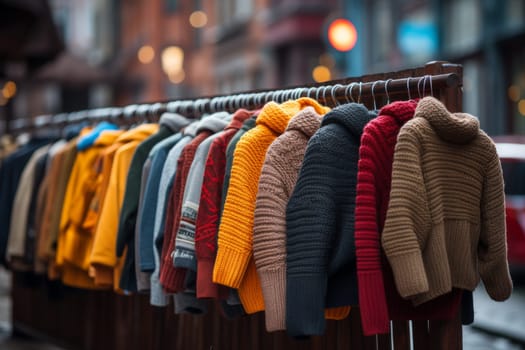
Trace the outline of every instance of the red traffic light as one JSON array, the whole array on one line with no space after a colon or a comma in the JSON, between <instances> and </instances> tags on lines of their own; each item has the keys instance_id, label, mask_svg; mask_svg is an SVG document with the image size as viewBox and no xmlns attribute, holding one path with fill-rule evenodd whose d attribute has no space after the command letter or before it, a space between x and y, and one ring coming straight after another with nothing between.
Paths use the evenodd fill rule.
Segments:
<instances>
[{"instance_id":1,"label":"red traffic light","mask_svg":"<svg viewBox=\"0 0 525 350\"><path fill-rule=\"evenodd\" d=\"M329 26L328 29L328 41L336 50L341 51L350 51L355 45L357 41L357 31L353 23L346 19L340 19L342 18L334 20Z\"/></svg>"}]
</instances>

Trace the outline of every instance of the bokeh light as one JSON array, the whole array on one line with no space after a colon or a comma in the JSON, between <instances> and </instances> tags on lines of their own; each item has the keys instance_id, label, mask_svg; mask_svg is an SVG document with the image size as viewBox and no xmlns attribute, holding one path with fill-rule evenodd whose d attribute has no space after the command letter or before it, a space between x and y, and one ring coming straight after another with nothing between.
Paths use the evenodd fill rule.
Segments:
<instances>
[{"instance_id":1,"label":"bokeh light","mask_svg":"<svg viewBox=\"0 0 525 350\"><path fill-rule=\"evenodd\" d=\"M328 39L330 43L336 50L341 51L348 51L352 49L355 45L357 41L357 31L355 27L349 20L343 19L335 19L330 25L328 29Z\"/></svg>"},{"instance_id":2,"label":"bokeh light","mask_svg":"<svg viewBox=\"0 0 525 350\"><path fill-rule=\"evenodd\" d=\"M152 46L147 45L143 45L138 51L137 55L139 60L142 64L146 64L151 63L155 56L155 52Z\"/></svg>"}]
</instances>

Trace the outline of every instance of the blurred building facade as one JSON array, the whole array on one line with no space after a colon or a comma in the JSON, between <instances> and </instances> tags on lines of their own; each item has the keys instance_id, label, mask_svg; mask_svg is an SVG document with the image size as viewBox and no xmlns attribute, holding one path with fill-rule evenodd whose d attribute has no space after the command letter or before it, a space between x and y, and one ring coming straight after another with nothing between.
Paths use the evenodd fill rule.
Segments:
<instances>
[{"instance_id":1,"label":"blurred building facade","mask_svg":"<svg viewBox=\"0 0 525 350\"><path fill-rule=\"evenodd\" d=\"M361 53L362 71L369 73L394 70L422 64L430 60L443 60L462 64L464 68L464 110L479 117L482 126L490 135L507 134L525 134L525 1L521 0L370 0L363 1L362 12L355 14L364 20L360 30L366 33L365 49ZM352 51L348 56L349 60L355 59Z\"/></svg>"},{"instance_id":2,"label":"blurred building facade","mask_svg":"<svg viewBox=\"0 0 525 350\"><path fill-rule=\"evenodd\" d=\"M480 117L483 128L491 134L525 133L525 25L525 1L519 0L215 0L49 0L54 16L67 48L60 61L33 76L17 80L17 95L13 98L11 112L16 118L111 105L122 105L256 89L275 88L307 83L329 79L402 69L420 65L432 60L446 60L464 65L464 110ZM354 48L348 53L335 52L326 39L327 24L336 17L347 17L357 27L358 39ZM324 76L316 76L313 72L319 65L325 68Z\"/></svg>"}]
</instances>

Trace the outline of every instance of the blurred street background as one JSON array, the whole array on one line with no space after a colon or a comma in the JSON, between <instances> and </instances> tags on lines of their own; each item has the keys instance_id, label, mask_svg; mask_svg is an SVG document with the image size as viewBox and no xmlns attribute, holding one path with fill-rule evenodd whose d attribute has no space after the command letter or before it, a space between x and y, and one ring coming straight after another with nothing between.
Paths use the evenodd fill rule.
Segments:
<instances>
[{"instance_id":1,"label":"blurred street background","mask_svg":"<svg viewBox=\"0 0 525 350\"><path fill-rule=\"evenodd\" d=\"M366 74L392 71L423 65L428 61L441 60L462 64L464 69L463 110L478 117L484 130L490 135L525 135L525 0L517 0L190 0L0 0L0 135L9 132L11 122L40 115L94 108L258 89L275 88ZM475 324L464 328L465 349L522 349L525 343L525 256L515 261L515 290L511 299L503 303L491 302L480 285L475 294ZM10 344L4 335L9 333L9 278L5 271L0 271L0 349L25 348ZM524 173L515 173L513 180L525 184ZM341 29L330 26L339 19L343 20ZM343 30L343 38L329 31Z\"/></svg>"},{"instance_id":2,"label":"blurred street background","mask_svg":"<svg viewBox=\"0 0 525 350\"><path fill-rule=\"evenodd\" d=\"M525 0L204 0L0 0L0 75L0 132L8 130L5 121L48 113L69 112L82 109L265 88L274 88L371 73L385 72L422 65L431 60L445 60L464 65L464 110L480 118L483 129L491 135L525 134ZM353 28L336 28L334 38L329 40L328 28L337 18L351 21Z\"/></svg>"}]
</instances>

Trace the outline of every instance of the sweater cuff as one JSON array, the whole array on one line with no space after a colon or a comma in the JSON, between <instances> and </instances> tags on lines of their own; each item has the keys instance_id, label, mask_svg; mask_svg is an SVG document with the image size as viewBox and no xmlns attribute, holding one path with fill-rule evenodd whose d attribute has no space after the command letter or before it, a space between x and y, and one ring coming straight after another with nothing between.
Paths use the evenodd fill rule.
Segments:
<instances>
[{"instance_id":1,"label":"sweater cuff","mask_svg":"<svg viewBox=\"0 0 525 350\"><path fill-rule=\"evenodd\" d=\"M217 283L238 289L240 286L251 256L251 252L242 252L223 246L224 247L219 247L213 271L213 282Z\"/></svg>"},{"instance_id":2,"label":"sweater cuff","mask_svg":"<svg viewBox=\"0 0 525 350\"><path fill-rule=\"evenodd\" d=\"M509 270L506 261L503 261L491 267L490 271L487 271L486 266L480 263L480 274L482 278L483 283L487 292L492 299L496 301L503 301L509 298L512 292L513 286L511 278L509 274Z\"/></svg>"},{"instance_id":3,"label":"sweater cuff","mask_svg":"<svg viewBox=\"0 0 525 350\"><path fill-rule=\"evenodd\" d=\"M422 257L419 252L410 252L410 253L393 256L389 256L388 259L392 268L397 288L401 296L406 299L429 291L429 286Z\"/></svg>"},{"instance_id":4,"label":"sweater cuff","mask_svg":"<svg viewBox=\"0 0 525 350\"><path fill-rule=\"evenodd\" d=\"M363 331L365 336L388 333L390 329L388 310L382 274L380 271L370 272L358 272L359 304L360 307Z\"/></svg>"},{"instance_id":5,"label":"sweater cuff","mask_svg":"<svg viewBox=\"0 0 525 350\"><path fill-rule=\"evenodd\" d=\"M219 285L213 283L212 278L213 274L214 262L212 259L201 259L197 261L197 273L196 292L197 298L208 298L219 299Z\"/></svg>"},{"instance_id":6,"label":"sweater cuff","mask_svg":"<svg viewBox=\"0 0 525 350\"><path fill-rule=\"evenodd\" d=\"M168 293L176 293L184 291L184 285L185 275L186 270L170 266L165 269L163 275L161 272L160 280L162 285Z\"/></svg>"},{"instance_id":7,"label":"sweater cuff","mask_svg":"<svg viewBox=\"0 0 525 350\"><path fill-rule=\"evenodd\" d=\"M287 332L290 336L297 337L316 335L323 335L325 331L325 317L324 312L326 292L326 276L315 275L311 276L288 276L286 288L286 326Z\"/></svg>"},{"instance_id":8,"label":"sweater cuff","mask_svg":"<svg viewBox=\"0 0 525 350\"><path fill-rule=\"evenodd\" d=\"M259 273L264 300L265 310L265 315L266 331L271 332L285 329L285 313L286 303L285 299L286 285L286 268L278 268L280 269L268 270L259 270Z\"/></svg>"}]
</instances>

